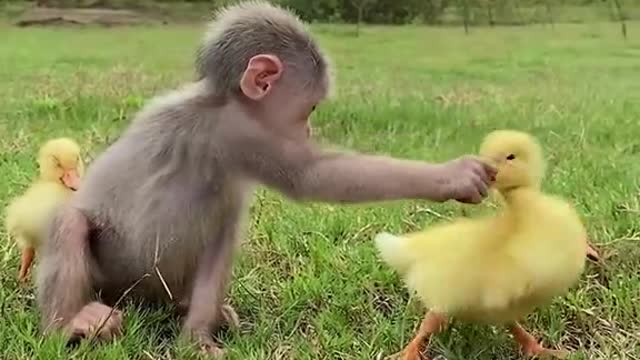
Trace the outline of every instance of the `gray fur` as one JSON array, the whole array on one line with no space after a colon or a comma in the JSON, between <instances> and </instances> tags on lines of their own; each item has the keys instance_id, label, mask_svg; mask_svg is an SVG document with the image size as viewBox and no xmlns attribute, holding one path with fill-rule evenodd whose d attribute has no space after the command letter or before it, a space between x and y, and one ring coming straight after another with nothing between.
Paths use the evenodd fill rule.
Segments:
<instances>
[{"instance_id":1,"label":"gray fur","mask_svg":"<svg viewBox=\"0 0 640 360\"><path fill-rule=\"evenodd\" d=\"M239 91L238 86L241 77L251 57L260 54L269 54L278 56L286 68L285 73L304 81L294 84L313 89L330 89L329 64L327 58L305 28L304 24L293 13L264 1L248 1L220 9L211 23L196 56L196 70L198 79L209 79L220 96L236 95Z\"/></svg>"},{"instance_id":2,"label":"gray fur","mask_svg":"<svg viewBox=\"0 0 640 360\"><path fill-rule=\"evenodd\" d=\"M202 340L202 334L216 325L230 272L232 254L242 229L254 183L266 185L295 199L350 203L402 199L420 199L443 200L477 194L477 185L485 175L479 162L467 160L441 165L377 156L323 152L304 139L294 140L270 128L267 120L255 118L251 103L239 98L221 96L220 89L230 90L234 81L238 81L247 57L258 52L271 52L288 59L318 85L326 79L326 64L315 43L292 15L261 2L249 2L223 11L216 29L208 38L204 56L212 61L199 64L202 80L154 99L139 112L128 129L89 166L80 188L66 209L56 216L42 251L42 262L37 281L39 305L44 327L61 327L68 323L92 297L92 290L99 291L109 305L144 275L149 275L131 293L144 300L190 302L184 328ZM156 265L169 290L165 288L155 270Z\"/></svg>"}]
</instances>

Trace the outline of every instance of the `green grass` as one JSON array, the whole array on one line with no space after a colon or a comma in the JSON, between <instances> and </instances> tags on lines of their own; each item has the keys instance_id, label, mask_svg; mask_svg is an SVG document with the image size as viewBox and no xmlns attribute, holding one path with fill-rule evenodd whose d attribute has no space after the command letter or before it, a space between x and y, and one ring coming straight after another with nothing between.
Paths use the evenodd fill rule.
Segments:
<instances>
[{"instance_id":1,"label":"green grass","mask_svg":"<svg viewBox=\"0 0 640 360\"><path fill-rule=\"evenodd\" d=\"M484 134L496 128L514 128L532 132L544 143L550 164L544 189L570 199L582 214L592 239L607 259L604 267L589 266L579 285L568 295L529 316L525 324L547 343L575 350L575 359L640 359L640 92L640 25L632 22L629 27L630 39L623 41L617 24L596 23L588 25L567 25L489 29L475 29L466 37L460 28L367 27L358 39L346 27L316 26L315 31L337 67L338 88L335 99L320 107L312 120L323 140L361 151L383 153L401 157L439 161L475 151ZM378 231L414 231L438 220L432 212L455 216L486 208L412 201L352 206L292 203L274 192L260 189L251 209L252 217L243 250L236 262L230 298L242 318L241 330L219 334L232 359L372 359L401 349L411 337L424 312L419 303L409 295L397 275L379 261L370 238ZM109 29L18 29L0 25L0 176L0 207L24 190L37 172L34 156L40 143L49 138L69 134L80 141L91 159L115 139L147 98L192 78L191 58L202 29L198 27L119 28ZM175 342L178 327L163 312L127 307L125 336L111 344L67 350L59 339L42 339L38 334L33 285L22 288L16 282L19 252L1 229L0 234L0 359L184 359L194 352ZM518 356L513 343L502 329L458 324L435 339L435 350L449 359L512 359Z\"/></svg>"}]
</instances>

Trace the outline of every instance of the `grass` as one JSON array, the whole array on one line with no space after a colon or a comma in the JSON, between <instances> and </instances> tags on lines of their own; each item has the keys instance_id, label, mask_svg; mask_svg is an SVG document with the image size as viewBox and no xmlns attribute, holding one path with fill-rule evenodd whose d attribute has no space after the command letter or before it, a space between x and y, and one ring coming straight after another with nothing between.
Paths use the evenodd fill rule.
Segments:
<instances>
[{"instance_id":1,"label":"grass","mask_svg":"<svg viewBox=\"0 0 640 360\"><path fill-rule=\"evenodd\" d=\"M550 163L544 189L570 199L582 214L591 237L607 260L602 269L590 264L579 285L565 297L531 315L525 324L546 343L575 350L575 359L640 359L640 346L640 94L640 24L630 23L630 39L623 41L617 24L596 23L588 25L568 25L476 29L467 37L460 28L367 27L358 39L350 35L350 28L319 25L313 29L337 66L338 96L319 108L313 119L318 135L327 141L361 151L383 153L401 157L439 161L475 151L484 134L498 127L528 130L543 141ZM411 297L396 274L380 262L370 240L377 231L414 231L439 220L433 212L454 217L485 208L411 201L351 206L293 203L271 191L260 188L251 209L252 216L246 239L236 263L230 297L242 319L241 330L220 333L231 359L370 359L399 350L410 339L423 313L420 303ZM115 139L147 98L192 78L191 59L202 29L193 25L150 28L24 29L0 26L0 168L0 207L24 190L37 172L33 157L43 140L64 134L79 139L91 159ZM86 344L67 350L61 340L40 338L32 285L21 287L16 282L19 252L1 229L0 234L0 329L1 359L194 359L195 355L187 346L175 342L178 327L163 313L128 305L125 336L115 342L92 348ZM512 359L518 356L511 339L499 328L458 324L435 339L435 351L448 359Z\"/></svg>"}]
</instances>

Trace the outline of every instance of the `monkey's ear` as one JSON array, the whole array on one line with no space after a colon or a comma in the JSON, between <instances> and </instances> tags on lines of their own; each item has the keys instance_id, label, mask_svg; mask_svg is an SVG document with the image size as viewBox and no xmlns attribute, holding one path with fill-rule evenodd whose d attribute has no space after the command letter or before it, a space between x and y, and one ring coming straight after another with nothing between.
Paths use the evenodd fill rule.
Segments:
<instances>
[{"instance_id":1,"label":"monkey's ear","mask_svg":"<svg viewBox=\"0 0 640 360\"><path fill-rule=\"evenodd\" d=\"M251 58L246 68L240 81L240 87L243 93L252 100L260 100L267 95L276 81L281 77L283 69L283 65L278 56L261 54Z\"/></svg>"}]
</instances>

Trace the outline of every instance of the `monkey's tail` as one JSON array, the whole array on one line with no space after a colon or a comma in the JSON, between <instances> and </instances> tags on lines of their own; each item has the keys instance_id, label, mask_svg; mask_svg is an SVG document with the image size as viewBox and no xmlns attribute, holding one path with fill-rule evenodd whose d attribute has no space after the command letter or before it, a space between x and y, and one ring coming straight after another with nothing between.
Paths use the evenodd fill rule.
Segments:
<instances>
[{"instance_id":1,"label":"monkey's tail","mask_svg":"<svg viewBox=\"0 0 640 360\"><path fill-rule=\"evenodd\" d=\"M89 227L89 220L77 209L65 206L58 209L48 227L41 249L40 256L41 260L36 279L38 305L41 311L41 322L44 333L64 327L90 300L93 289L93 276L96 272L96 265L90 250Z\"/></svg>"},{"instance_id":2,"label":"monkey's tail","mask_svg":"<svg viewBox=\"0 0 640 360\"><path fill-rule=\"evenodd\" d=\"M383 260L394 269L401 273L405 273L412 264L414 259L405 242L402 237L384 232L376 235L374 241L379 252Z\"/></svg>"}]
</instances>

